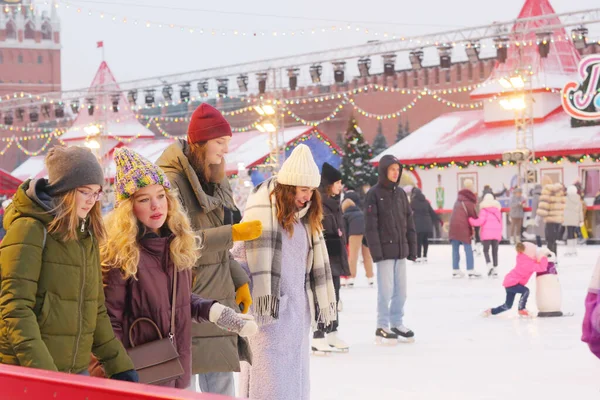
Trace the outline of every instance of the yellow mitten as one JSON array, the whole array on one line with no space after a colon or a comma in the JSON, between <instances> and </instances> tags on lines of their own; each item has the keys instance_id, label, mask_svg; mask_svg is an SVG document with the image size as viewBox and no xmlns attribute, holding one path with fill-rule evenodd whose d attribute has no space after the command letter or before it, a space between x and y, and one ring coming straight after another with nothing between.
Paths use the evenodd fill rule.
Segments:
<instances>
[{"instance_id":1,"label":"yellow mitten","mask_svg":"<svg viewBox=\"0 0 600 400\"><path fill-rule=\"evenodd\" d=\"M236 298L235 300L238 305L243 304L243 309L241 309L242 313L244 314L248 313L249 309L252 304L252 299L248 283L246 283L237 289L236 294Z\"/></svg>"},{"instance_id":2,"label":"yellow mitten","mask_svg":"<svg viewBox=\"0 0 600 400\"><path fill-rule=\"evenodd\" d=\"M244 222L238 224L232 225L232 235L233 241L248 241L253 240L259 238L262 233L262 223L257 220L252 221Z\"/></svg>"}]
</instances>

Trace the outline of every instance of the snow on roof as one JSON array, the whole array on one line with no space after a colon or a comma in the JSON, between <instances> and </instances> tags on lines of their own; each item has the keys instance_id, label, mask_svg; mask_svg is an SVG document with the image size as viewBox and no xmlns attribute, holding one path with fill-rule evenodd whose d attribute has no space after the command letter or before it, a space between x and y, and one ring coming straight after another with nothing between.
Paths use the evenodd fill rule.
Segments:
<instances>
[{"instance_id":1,"label":"snow on roof","mask_svg":"<svg viewBox=\"0 0 600 400\"><path fill-rule=\"evenodd\" d=\"M485 124L483 110L456 112L443 115L420 128L373 159L376 163L384 155L390 154L407 164L419 164L442 163L454 161L478 161L501 158L502 153L516 149L516 136L514 124L505 126L491 126ZM534 125L534 148L536 156L548 156L596 153L600 153L600 126L571 128L569 116L561 110L551 115L545 120Z\"/></svg>"},{"instance_id":2,"label":"snow on roof","mask_svg":"<svg viewBox=\"0 0 600 400\"><path fill-rule=\"evenodd\" d=\"M65 141L86 139L90 135L86 133L85 128L91 125L106 124L106 128L102 133L103 137L119 138L146 137L154 137L154 133L137 120L135 114L130 108L124 92L121 92L119 86L106 62L103 61L100 66L91 84L86 97L94 100L94 114L90 116L85 105L80 110L72 126L60 138ZM119 93L119 111L115 113L112 108L113 96L105 93Z\"/></svg>"},{"instance_id":3,"label":"snow on roof","mask_svg":"<svg viewBox=\"0 0 600 400\"><path fill-rule=\"evenodd\" d=\"M41 178L45 176L46 172L44 162L45 156L42 155L29 158L15 169L13 170L11 174L18 179L24 181L28 179Z\"/></svg>"},{"instance_id":4,"label":"snow on roof","mask_svg":"<svg viewBox=\"0 0 600 400\"><path fill-rule=\"evenodd\" d=\"M549 44L549 54L545 59L539 55L536 32L531 29L547 26L560 26L561 22L558 16L544 20L527 20L514 25L512 31L508 36L511 41L506 62L502 63L497 62L495 67L485 84L471 93L472 98L486 97L507 91L497 82L500 78L512 76L519 69L531 66L533 90L546 88L561 89L565 83L576 75L580 57L564 28L557 28L550 30L552 34ZM518 19L556 14L548 0L527 0L520 12ZM527 45L517 46L512 43L516 40ZM515 33L524 30L531 30L525 35Z\"/></svg>"}]
</instances>

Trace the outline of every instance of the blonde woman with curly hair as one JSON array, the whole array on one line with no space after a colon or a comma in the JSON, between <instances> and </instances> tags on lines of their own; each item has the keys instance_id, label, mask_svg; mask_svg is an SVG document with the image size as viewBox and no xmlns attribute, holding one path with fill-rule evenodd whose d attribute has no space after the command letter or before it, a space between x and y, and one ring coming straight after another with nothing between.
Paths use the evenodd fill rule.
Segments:
<instances>
[{"instance_id":1,"label":"blonde woman with curly hair","mask_svg":"<svg viewBox=\"0 0 600 400\"><path fill-rule=\"evenodd\" d=\"M256 332L257 327L254 321L215 301L201 298L191 292L192 282L192 269L201 253L201 239L195 234L176 194L162 170L137 154L125 148L119 148L113 153L117 167L116 184L117 206L106 218L108 239L101 249L105 288L106 304L115 334L123 343L126 348L137 346L159 339L156 329L150 322L143 322L130 326L139 318L148 318L156 324L163 338L170 337L176 346L184 371L183 375L160 385L178 388L188 388L191 377L191 322L212 322L219 327L243 336L249 336ZM171 332L171 296L176 273L175 326Z\"/></svg>"}]
</instances>

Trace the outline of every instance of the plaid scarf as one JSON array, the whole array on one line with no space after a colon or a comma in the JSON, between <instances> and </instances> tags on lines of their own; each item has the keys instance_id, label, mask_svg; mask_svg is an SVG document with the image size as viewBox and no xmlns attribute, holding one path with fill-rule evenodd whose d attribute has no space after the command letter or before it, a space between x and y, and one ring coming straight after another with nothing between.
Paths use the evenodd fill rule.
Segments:
<instances>
[{"instance_id":1,"label":"plaid scarf","mask_svg":"<svg viewBox=\"0 0 600 400\"><path fill-rule=\"evenodd\" d=\"M246 256L253 283L253 302L254 314L258 322L262 324L279 319L280 287L282 252L282 237L285 233L276 216L276 205L273 190L277 183L274 177L257 186L248 199L244 215L244 221L257 220L261 221L263 229L261 237L253 241L245 242ZM335 292L333 284L329 259L322 232L314 233L305 218L304 220L306 231L309 235L309 250L306 274L305 287L310 306L313 328L319 323L328 325L335 321L337 313ZM297 214L298 219L303 219L309 207L309 205Z\"/></svg>"}]
</instances>

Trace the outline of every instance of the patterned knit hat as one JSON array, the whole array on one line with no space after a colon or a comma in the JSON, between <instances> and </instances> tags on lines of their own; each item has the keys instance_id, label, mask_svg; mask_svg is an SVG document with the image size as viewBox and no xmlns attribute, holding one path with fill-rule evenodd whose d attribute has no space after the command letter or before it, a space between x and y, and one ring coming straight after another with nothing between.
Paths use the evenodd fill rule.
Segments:
<instances>
[{"instance_id":1,"label":"patterned knit hat","mask_svg":"<svg viewBox=\"0 0 600 400\"><path fill-rule=\"evenodd\" d=\"M161 169L132 150L125 148L117 148L114 152L114 158L116 165L116 177L115 186L117 201L121 201L129 198L134 195L136 191L147 186L158 184L163 186L167 190L171 190L171 185L167 177Z\"/></svg>"}]
</instances>

